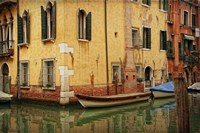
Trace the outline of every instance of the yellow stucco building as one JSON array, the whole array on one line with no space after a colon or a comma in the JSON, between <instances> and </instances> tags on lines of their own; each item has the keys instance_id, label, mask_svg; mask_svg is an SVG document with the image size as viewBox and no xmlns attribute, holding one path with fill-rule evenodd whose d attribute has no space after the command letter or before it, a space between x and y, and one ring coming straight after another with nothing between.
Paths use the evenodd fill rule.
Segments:
<instances>
[{"instance_id":1,"label":"yellow stucco building","mask_svg":"<svg viewBox=\"0 0 200 133\"><path fill-rule=\"evenodd\" d=\"M127 78L133 76L134 70L134 66L129 67L126 57L125 44L132 39L125 36L127 29L132 30L127 27L125 22L126 16L125 14L127 2L121 0L116 2L114 1L81 1L77 0L73 1L57 0L43 0L39 2L35 1L21 0L16 1L10 0L8 1L1 1L0 5L2 9L0 16L3 37L1 41L12 42L12 50L15 51L11 54L4 53L0 62L3 69L7 69L8 71L2 78L3 82L7 76L8 77L7 84L2 83L2 87L8 84L11 85L11 93L19 97L31 99L59 101L61 104L65 104L69 102L69 97L73 97L74 93L83 93L91 95L103 95L119 93L123 91L126 93L132 92L135 86L135 78ZM12 15L12 29L4 31L4 17L8 20ZM116 92L116 76L118 80L117 84L118 88ZM9 38L4 37L4 33L8 34ZM5 25L9 25L9 21L5 21ZM126 69L129 71L125 74ZM124 75L126 75L126 79L124 79ZM7 46L5 49L8 50Z\"/></svg>"},{"instance_id":2,"label":"yellow stucco building","mask_svg":"<svg viewBox=\"0 0 200 133\"><path fill-rule=\"evenodd\" d=\"M108 95L119 93L128 93L132 92L143 91L143 88L138 87L136 80L141 78L145 79L144 85L148 87L164 81L167 65L166 54L165 50L166 46L160 47L160 42L166 42L166 11L159 8L159 2L152 2L149 6L149 0L143 1L131 0L120 0L116 1L110 0L106 1L56 0L31 1L27 0L7 0L9 1L0 0L0 6L1 10L0 15L0 42L6 45L1 47L2 51L0 62L1 68L1 91L7 86L7 90L16 96L27 99L48 100L66 104L74 100L74 93L80 93L90 95ZM159 40L160 36L162 36L162 41Z\"/></svg>"},{"instance_id":3,"label":"yellow stucco building","mask_svg":"<svg viewBox=\"0 0 200 133\"><path fill-rule=\"evenodd\" d=\"M138 80L144 81L144 87L147 88L154 86L163 82L166 82L167 78L167 58L166 54L167 46L167 15L168 3L161 2L157 1L152 1L148 0L144 1L140 0L133 0L131 7L132 15L132 25L133 47L133 56L137 71L138 75Z\"/></svg>"}]
</instances>

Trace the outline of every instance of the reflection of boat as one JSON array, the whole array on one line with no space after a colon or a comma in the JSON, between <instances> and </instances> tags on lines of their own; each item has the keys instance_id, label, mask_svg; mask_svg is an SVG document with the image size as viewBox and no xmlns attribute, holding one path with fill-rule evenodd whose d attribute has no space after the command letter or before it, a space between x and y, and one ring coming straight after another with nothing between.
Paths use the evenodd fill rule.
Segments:
<instances>
[{"instance_id":1,"label":"reflection of boat","mask_svg":"<svg viewBox=\"0 0 200 133\"><path fill-rule=\"evenodd\" d=\"M76 95L76 96L83 107L106 107L120 105L131 103L143 101L148 100L150 95L150 92L145 92L147 93L136 93L126 94L122 94L107 96L88 96L77 94Z\"/></svg>"},{"instance_id":2,"label":"reflection of boat","mask_svg":"<svg viewBox=\"0 0 200 133\"><path fill-rule=\"evenodd\" d=\"M88 109L84 109L84 110L80 116L77 121L77 125L81 125L86 123L90 123L90 122L104 118L112 117L113 116L117 114L122 114L126 112L132 112L140 110L145 110L149 108L150 107L150 103L148 102L144 102L142 103L134 103L126 105L118 106L110 108L98 108Z\"/></svg>"},{"instance_id":3,"label":"reflection of boat","mask_svg":"<svg viewBox=\"0 0 200 133\"><path fill-rule=\"evenodd\" d=\"M8 94L1 91L0 92L0 103L7 103L11 101L13 96L13 95Z\"/></svg>"},{"instance_id":4,"label":"reflection of boat","mask_svg":"<svg viewBox=\"0 0 200 133\"><path fill-rule=\"evenodd\" d=\"M197 82L192 85L188 87L188 91L193 91L200 92L200 82Z\"/></svg>"},{"instance_id":5,"label":"reflection of boat","mask_svg":"<svg viewBox=\"0 0 200 133\"><path fill-rule=\"evenodd\" d=\"M162 108L175 107L176 106L175 102L175 98L166 98L164 99L157 99L153 101L152 108Z\"/></svg>"},{"instance_id":6,"label":"reflection of boat","mask_svg":"<svg viewBox=\"0 0 200 133\"><path fill-rule=\"evenodd\" d=\"M170 82L168 82L157 86L152 88L150 88L150 90L153 94L154 98L160 98L173 97L175 95L174 92L174 85L172 81Z\"/></svg>"}]
</instances>

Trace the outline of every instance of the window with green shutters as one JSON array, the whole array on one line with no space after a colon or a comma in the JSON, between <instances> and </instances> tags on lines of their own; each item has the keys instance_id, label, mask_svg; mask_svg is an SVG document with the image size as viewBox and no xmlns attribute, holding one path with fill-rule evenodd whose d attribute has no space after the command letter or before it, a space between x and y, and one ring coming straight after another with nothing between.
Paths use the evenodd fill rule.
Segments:
<instances>
[{"instance_id":1,"label":"window with green shutters","mask_svg":"<svg viewBox=\"0 0 200 133\"><path fill-rule=\"evenodd\" d=\"M159 0L159 5L161 10L168 11L168 7L169 3L168 1L170 0Z\"/></svg>"},{"instance_id":2,"label":"window with green shutters","mask_svg":"<svg viewBox=\"0 0 200 133\"><path fill-rule=\"evenodd\" d=\"M46 9L45 11L44 8L45 7L41 6L41 25L42 39L43 41L54 39L56 38L56 3L55 0L53 4L50 2L48 2Z\"/></svg>"},{"instance_id":3,"label":"window with green shutters","mask_svg":"<svg viewBox=\"0 0 200 133\"><path fill-rule=\"evenodd\" d=\"M90 11L87 15L85 11L81 9L80 11L79 9L78 18L78 39L81 39L91 41L91 36L92 26L91 28L92 22L92 15Z\"/></svg>"},{"instance_id":4,"label":"window with green shutters","mask_svg":"<svg viewBox=\"0 0 200 133\"><path fill-rule=\"evenodd\" d=\"M151 28L149 28L143 27L143 48L150 49L151 49Z\"/></svg>"},{"instance_id":5,"label":"window with green shutters","mask_svg":"<svg viewBox=\"0 0 200 133\"><path fill-rule=\"evenodd\" d=\"M174 58L174 50L172 45L172 41L167 41L167 58Z\"/></svg>"},{"instance_id":6,"label":"window with green shutters","mask_svg":"<svg viewBox=\"0 0 200 133\"><path fill-rule=\"evenodd\" d=\"M179 42L179 59L182 60L184 55L184 49L183 42Z\"/></svg>"},{"instance_id":7,"label":"window with green shutters","mask_svg":"<svg viewBox=\"0 0 200 133\"><path fill-rule=\"evenodd\" d=\"M142 3L149 6L151 5L151 0L142 0Z\"/></svg>"},{"instance_id":8,"label":"window with green shutters","mask_svg":"<svg viewBox=\"0 0 200 133\"><path fill-rule=\"evenodd\" d=\"M166 48L167 40L167 36L166 31L160 31L160 50L166 50L167 46Z\"/></svg>"},{"instance_id":9,"label":"window with green shutters","mask_svg":"<svg viewBox=\"0 0 200 133\"><path fill-rule=\"evenodd\" d=\"M194 14L192 14L192 27L196 27L196 15Z\"/></svg>"},{"instance_id":10,"label":"window with green shutters","mask_svg":"<svg viewBox=\"0 0 200 133\"><path fill-rule=\"evenodd\" d=\"M28 12L25 10L21 18L21 16L18 16L18 20L17 18L18 22L18 45L21 45L30 43L30 19L29 12Z\"/></svg>"}]
</instances>

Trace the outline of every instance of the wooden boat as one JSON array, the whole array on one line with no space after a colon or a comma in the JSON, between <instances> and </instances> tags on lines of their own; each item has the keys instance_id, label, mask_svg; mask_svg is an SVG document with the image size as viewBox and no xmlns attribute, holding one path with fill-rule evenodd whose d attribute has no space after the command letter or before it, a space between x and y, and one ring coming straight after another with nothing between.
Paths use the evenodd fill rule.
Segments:
<instances>
[{"instance_id":1,"label":"wooden boat","mask_svg":"<svg viewBox=\"0 0 200 133\"><path fill-rule=\"evenodd\" d=\"M152 88L150 88L150 90L152 93L153 97L157 99L158 98L163 98L174 97L175 96L174 89L174 85L172 81L170 82L168 82Z\"/></svg>"},{"instance_id":2,"label":"wooden boat","mask_svg":"<svg viewBox=\"0 0 200 133\"><path fill-rule=\"evenodd\" d=\"M143 110L142 111L146 110L150 108L150 102L142 102L138 103L133 103L120 106L115 106L111 108L103 108L83 109L84 110L79 116L76 122L76 124L80 126L81 125L88 123L92 123L90 122L101 120L105 118L111 118L116 115L119 114L123 114L127 112L136 112L139 110ZM136 114L138 113L134 113Z\"/></svg>"},{"instance_id":3,"label":"wooden boat","mask_svg":"<svg viewBox=\"0 0 200 133\"><path fill-rule=\"evenodd\" d=\"M200 82L197 82L193 84L194 85L189 86L187 90L190 92L194 92L192 91L196 92L200 92Z\"/></svg>"},{"instance_id":4,"label":"wooden boat","mask_svg":"<svg viewBox=\"0 0 200 133\"><path fill-rule=\"evenodd\" d=\"M1 91L0 92L0 103L9 103L12 99L13 95L8 94Z\"/></svg>"},{"instance_id":5,"label":"wooden boat","mask_svg":"<svg viewBox=\"0 0 200 133\"><path fill-rule=\"evenodd\" d=\"M143 101L145 101L149 99L151 93L150 92L147 92L143 93L136 93L126 94L122 94L106 96L89 96L77 94L74 95L78 98L78 100L82 106L86 108L93 107L108 107L113 106L122 105L130 103L138 102Z\"/></svg>"}]
</instances>

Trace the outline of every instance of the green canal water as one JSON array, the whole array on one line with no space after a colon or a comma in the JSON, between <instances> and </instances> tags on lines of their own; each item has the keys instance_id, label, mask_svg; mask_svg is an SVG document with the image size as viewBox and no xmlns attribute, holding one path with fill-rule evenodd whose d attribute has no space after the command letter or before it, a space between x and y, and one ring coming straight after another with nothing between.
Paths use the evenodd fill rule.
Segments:
<instances>
[{"instance_id":1,"label":"green canal water","mask_svg":"<svg viewBox=\"0 0 200 133\"><path fill-rule=\"evenodd\" d=\"M29 104L18 105L16 104L11 104L10 106L0 105L0 133L177 133L177 116L175 98L169 98L171 99L155 100L151 103L145 102L115 107L99 109L85 109L80 106L82 105L71 105L66 108L45 106ZM189 117L190 133L200 133L200 94L189 94Z\"/></svg>"}]
</instances>

